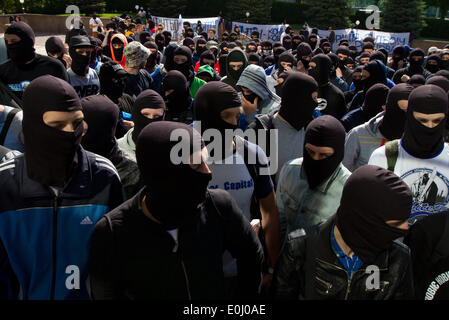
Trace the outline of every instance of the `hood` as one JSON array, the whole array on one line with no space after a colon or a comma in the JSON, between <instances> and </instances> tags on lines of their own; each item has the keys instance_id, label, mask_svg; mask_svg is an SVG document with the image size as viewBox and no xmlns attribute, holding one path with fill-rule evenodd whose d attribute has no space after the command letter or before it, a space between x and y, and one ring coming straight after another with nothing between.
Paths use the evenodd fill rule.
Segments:
<instances>
[{"instance_id":1,"label":"hood","mask_svg":"<svg viewBox=\"0 0 449 320\"><path fill-rule=\"evenodd\" d=\"M264 70L262 67L255 65L250 65L245 68L237 83L238 86L242 86L247 88L257 95L260 99L264 102L268 100L274 100L280 103L282 99L272 92L268 87Z\"/></svg>"}]
</instances>

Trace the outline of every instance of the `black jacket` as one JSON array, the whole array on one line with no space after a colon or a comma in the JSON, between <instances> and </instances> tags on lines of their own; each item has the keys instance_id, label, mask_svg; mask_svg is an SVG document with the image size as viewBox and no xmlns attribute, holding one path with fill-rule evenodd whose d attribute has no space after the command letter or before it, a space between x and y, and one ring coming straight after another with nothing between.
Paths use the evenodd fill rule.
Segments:
<instances>
[{"instance_id":1,"label":"black jacket","mask_svg":"<svg viewBox=\"0 0 449 320\"><path fill-rule=\"evenodd\" d=\"M164 300L211 299L219 299L224 297L224 280L222 258L224 250L228 250L237 261L238 277L238 293L243 297L256 297L261 280L261 268L263 253L261 245L256 235L231 196L225 190L210 190L195 219L178 229L178 247L170 234L159 224L146 217L139 206L144 193L144 188L140 193L106 215L96 225L91 238L90 267L90 276L93 299L160 299Z\"/></svg>"},{"instance_id":2,"label":"black jacket","mask_svg":"<svg viewBox=\"0 0 449 320\"><path fill-rule=\"evenodd\" d=\"M338 119L340 119L346 114L347 110L345 99L343 92L339 88L332 84L333 83L328 82L327 84L318 88L318 97L327 100L327 107L321 112L324 114L333 116Z\"/></svg>"},{"instance_id":3,"label":"black jacket","mask_svg":"<svg viewBox=\"0 0 449 320\"><path fill-rule=\"evenodd\" d=\"M431 73L423 68L422 68L421 72L415 73L417 72L413 73L414 72L410 71L409 67L408 67L397 70L394 74L392 80L395 84L399 84L402 82L401 79L403 75L407 75L410 77L414 75L415 74L419 74L423 75L426 80L432 73Z\"/></svg>"},{"instance_id":4,"label":"black jacket","mask_svg":"<svg viewBox=\"0 0 449 320\"><path fill-rule=\"evenodd\" d=\"M290 233L281 254L276 266L273 281L273 294L276 299L296 299L319 300L329 299L346 300L378 300L401 299L412 299L414 294L412 278L412 273L409 250L405 245L395 242L391 247L380 254L372 265L378 266L380 271L380 284L378 290L368 289L366 285L369 274L365 273L367 265L363 264L361 268L354 273L351 279L348 279L348 273L341 265L331 247L330 232L335 216L305 233L302 229Z\"/></svg>"}]
</instances>

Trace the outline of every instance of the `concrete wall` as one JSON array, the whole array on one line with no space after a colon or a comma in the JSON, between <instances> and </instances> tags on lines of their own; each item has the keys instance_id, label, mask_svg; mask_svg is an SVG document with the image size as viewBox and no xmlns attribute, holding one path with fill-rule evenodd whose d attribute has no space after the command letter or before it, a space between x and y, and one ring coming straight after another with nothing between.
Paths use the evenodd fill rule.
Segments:
<instances>
[{"instance_id":1,"label":"concrete wall","mask_svg":"<svg viewBox=\"0 0 449 320\"><path fill-rule=\"evenodd\" d=\"M443 49L445 45L449 44L449 42L440 41L428 40L414 40L412 44L412 47L415 48L419 48L423 49L426 53L427 55L427 51L430 47L434 46L441 49L442 47Z\"/></svg>"},{"instance_id":2,"label":"concrete wall","mask_svg":"<svg viewBox=\"0 0 449 320\"><path fill-rule=\"evenodd\" d=\"M67 16L44 15L38 14L17 14L22 18L20 19L30 25L36 34L65 34L67 31L66 24ZM4 33L9 23L9 15L0 15L0 33ZM88 33L91 34L90 28L88 27L89 21L91 17L81 17L81 21L82 20ZM111 19L101 18L104 25L112 20Z\"/></svg>"}]
</instances>

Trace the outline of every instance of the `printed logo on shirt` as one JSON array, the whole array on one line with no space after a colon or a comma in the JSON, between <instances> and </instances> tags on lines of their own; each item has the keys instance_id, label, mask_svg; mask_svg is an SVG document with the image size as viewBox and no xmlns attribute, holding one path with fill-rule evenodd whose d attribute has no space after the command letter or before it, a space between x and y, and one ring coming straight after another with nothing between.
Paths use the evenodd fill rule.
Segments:
<instances>
[{"instance_id":1,"label":"printed logo on shirt","mask_svg":"<svg viewBox=\"0 0 449 320\"><path fill-rule=\"evenodd\" d=\"M435 296L440 288L449 281L449 271L448 271L439 275L431 282L426 291L425 298L425 300L434 300Z\"/></svg>"},{"instance_id":2,"label":"printed logo on shirt","mask_svg":"<svg viewBox=\"0 0 449 320\"><path fill-rule=\"evenodd\" d=\"M409 186L413 196L413 202L411 214L409 221L410 225L427 216L445 210L449 200L448 193L449 195L449 180L434 167L433 169L425 168L417 168L407 172L400 177L407 183L408 187Z\"/></svg>"},{"instance_id":3,"label":"printed logo on shirt","mask_svg":"<svg viewBox=\"0 0 449 320\"><path fill-rule=\"evenodd\" d=\"M91 95L95 95L99 92L100 88L95 84L90 84L92 85L78 86L74 86L74 88L80 98L83 98Z\"/></svg>"},{"instance_id":4,"label":"printed logo on shirt","mask_svg":"<svg viewBox=\"0 0 449 320\"><path fill-rule=\"evenodd\" d=\"M228 181L224 182L224 187L221 189L228 190L238 190L250 188L253 188L254 184L252 179L246 181L244 180L242 180L238 182L232 182ZM217 185L213 186L212 185L208 187L211 189L216 189L221 188Z\"/></svg>"},{"instance_id":5,"label":"printed logo on shirt","mask_svg":"<svg viewBox=\"0 0 449 320\"><path fill-rule=\"evenodd\" d=\"M81 222L80 225L89 225L93 224L92 220L88 217L90 216L86 216Z\"/></svg>"},{"instance_id":6,"label":"printed logo on shirt","mask_svg":"<svg viewBox=\"0 0 449 320\"><path fill-rule=\"evenodd\" d=\"M30 83L30 81L23 81L17 84L10 84L8 85L10 89L14 92L23 92Z\"/></svg>"}]
</instances>

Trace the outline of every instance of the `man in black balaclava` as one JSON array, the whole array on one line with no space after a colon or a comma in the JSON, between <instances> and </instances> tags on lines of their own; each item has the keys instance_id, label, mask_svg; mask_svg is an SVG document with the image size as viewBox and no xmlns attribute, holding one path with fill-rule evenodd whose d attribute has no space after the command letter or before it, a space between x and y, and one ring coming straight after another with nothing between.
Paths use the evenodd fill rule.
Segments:
<instances>
[{"instance_id":1,"label":"man in black balaclava","mask_svg":"<svg viewBox=\"0 0 449 320\"><path fill-rule=\"evenodd\" d=\"M409 59L409 63L408 67L397 70L393 76L392 81L396 84L403 82L407 82L410 77L416 74L421 74L427 79L431 74L430 72L424 69L424 60L425 54L422 49L417 48L413 50L410 54Z\"/></svg>"},{"instance_id":2,"label":"man in black balaclava","mask_svg":"<svg viewBox=\"0 0 449 320\"><path fill-rule=\"evenodd\" d=\"M292 72L284 72L280 73L278 78L274 86L275 88L275 93L280 97L282 97L282 89L285 81L291 73Z\"/></svg>"},{"instance_id":3,"label":"man in black balaclava","mask_svg":"<svg viewBox=\"0 0 449 320\"><path fill-rule=\"evenodd\" d=\"M229 38L229 34L228 32L224 32L222 35L222 42L226 42L224 41L228 42L230 40Z\"/></svg>"},{"instance_id":4,"label":"man in black balaclava","mask_svg":"<svg viewBox=\"0 0 449 320\"><path fill-rule=\"evenodd\" d=\"M246 56L242 50L238 48L234 48L227 56L227 75L221 79L221 81L233 87L235 90L240 91L241 89L236 85L243 71L246 67L248 65Z\"/></svg>"},{"instance_id":5,"label":"man in black balaclava","mask_svg":"<svg viewBox=\"0 0 449 320\"><path fill-rule=\"evenodd\" d=\"M345 64L346 63L346 59L351 56L351 52L348 47L349 46L340 45L337 49L335 53L338 55L339 59L339 63L337 73L340 74L341 72L341 77L348 85L349 87L352 83L352 74L351 70L348 69Z\"/></svg>"},{"instance_id":6,"label":"man in black balaclava","mask_svg":"<svg viewBox=\"0 0 449 320\"><path fill-rule=\"evenodd\" d=\"M273 45L274 64L266 69L265 72L267 76L270 76L276 72L278 64L278 61L281 54L287 50L285 48L281 46L278 46L274 47Z\"/></svg>"},{"instance_id":7,"label":"man in black balaclava","mask_svg":"<svg viewBox=\"0 0 449 320\"><path fill-rule=\"evenodd\" d=\"M165 44L164 42L165 47L169 45L171 41L172 37L172 36L171 32L167 31L163 31L163 33L162 33L164 36Z\"/></svg>"},{"instance_id":8,"label":"man in black balaclava","mask_svg":"<svg viewBox=\"0 0 449 320\"><path fill-rule=\"evenodd\" d=\"M155 41L158 47L158 50L162 53L164 52L165 44L165 36L163 34L157 33L155 37Z\"/></svg>"},{"instance_id":9,"label":"man in black balaclava","mask_svg":"<svg viewBox=\"0 0 449 320\"><path fill-rule=\"evenodd\" d=\"M267 58L265 57L269 56L273 55L272 44L272 42L270 41L263 41L261 44L261 51L260 53L263 58Z\"/></svg>"},{"instance_id":10,"label":"man in black balaclava","mask_svg":"<svg viewBox=\"0 0 449 320\"><path fill-rule=\"evenodd\" d=\"M193 53L195 50L195 43L193 39L191 38L185 38L182 43L182 45L189 47Z\"/></svg>"},{"instance_id":11,"label":"man in black balaclava","mask_svg":"<svg viewBox=\"0 0 449 320\"><path fill-rule=\"evenodd\" d=\"M387 80L385 72L385 66L378 60L368 62L363 68L362 74L363 90L356 94L351 102L350 108L349 110L351 111L360 107L365 99L366 92L376 83L381 83L387 85Z\"/></svg>"},{"instance_id":12,"label":"man in black balaclava","mask_svg":"<svg viewBox=\"0 0 449 320\"><path fill-rule=\"evenodd\" d=\"M357 93L363 90L363 86L362 75L363 67L356 67L352 72L352 82L354 85L354 89L346 92L344 93L345 97L346 104L349 104Z\"/></svg>"},{"instance_id":13,"label":"man in black balaclava","mask_svg":"<svg viewBox=\"0 0 449 320\"><path fill-rule=\"evenodd\" d=\"M145 66L145 70L149 72L149 74L151 74L156 70L157 66L159 66L161 59L161 55L155 43L151 41L144 42L144 46L149 49L151 53L149 57Z\"/></svg>"},{"instance_id":14,"label":"man in black balaclava","mask_svg":"<svg viewBox=\"0 0 449 320\"><path fill-rule=\"evenodd\" d=\"M440 70L440 66L441 60L440 56L436 54L435 54L427 57L426 66L425 64L425 69L431 73L434 74Z\"/></svg>"},{"instance_id":15,"label":"man in black balaclava","mask_svg":"<svg viewBox=\"0 0 449 320\"><path fill-rule=\"evenodd\" d=\"M64 65L59 61L47 56L43 56L35 53L34 45L35 43L35 36L33 31L29 25L23 22L13 22L6 30L4 36L8 54L9 60L0 65L0 80L14 92L18 99L22 98L23 92L28 84L37 77L44 75L49 74L62 79L68 81L68 76Z\"/></svg>"},{"instance_id":16,"label":"man in black balaclava","mask_svg":"<svg viewBox=\"0 0 449 320\"><path fill-rule=\"evenodd\" d=\"M365 300L369 299L382 300L413 299L413 278L410 255L403 245L393 241L408 234L407 218L412 206L412 195L406 184L398 177L389 171L376 166L365 166L355 171L347 180L343 188L340 204L336 214L309 231L291 233L284 246L283 253L279 258L278 267L273 280L273 293L275 299L297 299L298 295L307 300ZM373 265L382 270L382 280L389 284L380 283L379 290L367 290L367 284L371 283L371 274L365 272L366 266ZM351 281L349 291L347 283L348 276ZM302 257L308 257L306 262ZM343 272L333 272L338 269Z\"/></svg>"},{"instance_id":17,"label":"man in black balaclava","mask_svg":"<svg viewBox=\"0 0 449 320\"><path fill-rule=\"evenodd\" d=\"M165 121L150 124L141 132L137 144L137 161L145 186L141 192L111 213L97 225L92 237L90 272L93 299L118 299L126 297L134 299L225 299L225 288L221 255L228 249L237 260L238 267L236 295L231 298L253 298L257 296L261 279L261 264L263 257L263 251L255 233L251 229L249 222L245 221L235 202L227 192L219 190L208 190L207 186L212 177L211 172L203 157L206 151L200 136L193 128L184 124ZM111 233L123 250L108 251L104 232ZM187 146L183 151L181 164L175 164L172 159L172 150L181 143ZM124 280L119 280L123 275L121 270L132 270ZM185 132L184 139L177 139L176 132ZM108 219L115 228L110 229ZM223 219L222 212L226 212L226 219ZM131 258L140 256L138 260Z\"/></svg>"},{"instance_id":18,"label":"man in black balaclava","mask_svg":"<svg viewBox=\"0 0 449 320\"><path fill-rule=\"evenodd\" d=\"M165 103L162 97L156 92L150 89L148 89L141 92L136 99L131 112L132 118L134 125L123 137L118 140L118 146L128 159L136 162L135 154L137 138L144 127L153 122L164 120L166 109Z\"/></svg>"},{"instance_id":19,"label":"man in black balaclava","mask_svg":"<svg viewBox=\"0 0 449 320\"><path fill-rule=\"evenodd\" d=\"M15 216L0 231L2 241L0 258L3 262L2 273L2 296L9 295L9 299L42 300L89 300L89 293L86 284L81 280L76 290L67 285L67 273L54 273L56 262L64 270L73 263L80 268L79 275L81 279L87 279L87 261L85 253L89 246L90 234L95 224L103 215L123 202L123 189L116 171L110 162L102 157L84 150L79 143L86 129L82 107L78 95L68 82L50 75L35 78L23 94L23 130L25 141L25 152L2 164L0 172L2 193L0 205L2 214ZM36 263L36 255L22 254L33 247L37 253L50 252L55 249L55 238L57 234L59 248L76 248L80 250L56 250L51 254L38 256L41 263ZM18 234L11 230L35 230L26 234ZM56 223L56 216L74 223ZM74 224L81 225L83 230L73 228ZM55 223L49 228L49 222L53 219ZM7 253L4 248L15 248Z\"/></svg>"},{"instance_id":20,"label":"man in black balaclava","mask_svg":"<svg viewBox=\"0 0 449 320\"><path fill-rule=\"evenodd\" d=\"M296 49L299 45L300 43L304 42L304 40L303 36L299 35L298 36L297 34L292 37L292 50L296 51Z\"/></svg>"},{"instance_id":21,"label":"man in black balaclava","mask_svg":"<svg viewBox=\"0 0 449 320\"><path fill-rule=\"evenodd\" d=\"M282 40L282 46L288 51L290 50L291 52L292 46L292 39L290 35L286 35Z\"/></svg>"},{"instance_id":22,"label":"man in black balaclava","mask_svg":"<svg viewBox=\"0 0 449 320\"><path fill-rule=\"evenodd\" d=\"M166 109L167 109L166 113L165 120L185 123L189 124L193 121L191 105L192 100L190 94L186 78L182 73L176 70L173 70L168 72L166 76L165 76L161 85L161 92L163 97L165 97Z\"/></svg>"},{"instance_id":23,"label":"man in black balaclava","mask_svg":"<svg viewBox=\"0 0 449 320\"><path fill-rule=\"evenodd\" d=\"M318 93L318 97L327 101L327 106L321 113L331 115L340 120L347 111L343 92L331 83L329 79L332 67L332 60L326 55L322 54L318 54L311 59L308 72L317 82L319 86Z\"/></svg>"},{"instance_id":24,"label":"man in black balaclava","mask_svg":"<svg viewBox=\"0 0 449 320\"><path fill-rule=\"evenodd\" d=\"M449 147L444 142L444 133L448 109L448 95L444 90L435 85L423 85L413 90L410 95L406 116L405 129L401 140L397 140L387 143L385 147L379 148L372 154L369 163L388 168L403 179L409 186L413 194L413 207L410 213L409 225L427 216L447 209L447 204L441 194L443 181L448 175L447 161L449 152Z\"/></svg>"},{"instance_id":25,"label":"man in black balaclava","mask_svg":"<svg viewBox=\"0 0 449 320\"><path fill-rule=\"evenodd\" d=\"M310 59L312 58L312 50L309 44L304 42L300 44L299 44L297 48L297 51L296 56L298 63L297 70L301 72L306 73L308 72ZM301 66L299 62L301 62L302 66Z\"/></svg>"},{"instance_id":26,"label":"man in black balaclava","mask_svg":"<svg viewBox=\"0 0 449 320\"><path fill-rule=\"evenodd\" d=\"M389 91L389 89L386 85L382 84L375 84L367 92L363 106L348 113L341 119L341 122L345 128L346 132L349 132L351 129L368 121L372 118L385 109L386 102Z\"/></svg>"},{"instance_id":27,"label":"man in black balaclava","mask_svg":"<svg viewBox=\"0 0 449 320\"><path fill-rule=\"evenodd\" d=\"M264 58L263 63L263 67L266 71L270 66L274 65L275 59L274 61L274 56L268 56Z\"/></svg>"},{"instance_id":28,"label":"man in black balaclava","mask_svg":"<svg viewBox=\"0 0 449 320\"><path fill-rule=\"evenodd\" d=\"M317 43L318 39L316 34L312 33L309 37L309 38L308 42L312 50L313 50L317 47Z\"/></svg>"},{"instance_id":29,"label":"man in black balaclava","mask_svg":"<svg viewBox=\"0 0 449 320\"><path fill-rule=\"evenodd\" d=\"M208 50L206 50L201 54L199 62L199 66L208 65L214 68L216 62L216 58L212 51Z\"/></svg>"},{"instance_id":30,"label":"man in black balaclava","mask_svg":"<svg viewBox=\"0 0 449 320\"><path fill-rule=\"evenodd\" d=\"M392 88L389 93L386 102L386 107L384 115L379 125L379 130L382 135L389 141L398 139L403 135L406 119L406 115L410 93L414 90L413 86L409 84L399 84Z\"/></svg>"},{"instance_id":31,"label":"man in black balaclava","mask_svg":"<svg viewBox=\"0 0 449 320\"><path fill-rule=\"evenodd\" d=\"M437 75L433 75L432 77L428 78L425 84L431 84L436 85L443 89L446 93L447 92L449 91L449 81L446 77Z\"/></svg>"},{"instance_id":32,"label":"man in black balaclava","mask_svg":"<svg viewBox=\"0 0 449 320\"><path fill-rule=\"evenodd\" d=\"M257 46L255 42L253 41L247 43L245 52L248 54L254 52L254 53L257 52Z\"/></svg>"},{"instance_id":33,"label":"man in black balaclava","mask_svg":"<svg viewBox=\"0 0 449 320\"><path fill-rule=\"evenodd\" d=\"M400 69L405 68L407 65L407 58L408 54L405 48L401 45L394 47L392 54L392 58L388 66L392 68L392 69L396 71Z\"/></svg>"},{"instance_id":34,"label":"man in black balaclava","mask_svg":"<svg viewBox=\"0 0 449 320\"><path fill-rule=\"evenodd\" d=\"M419 86L427 84L426 83L426 78L425 80L424 76L420 75L416 74L418 75L413 75L407 82L407 84L409 84L415 87L415 88Z\"/></svg>"},{"instance_id":35,"label":"man in black balaclava","mask_svg":"<svg viewBox=\"0 0 449 320\"><path fill-rule=\"evenodd\" d=\"M62 62L66 68L70 68L71 60L71 59L67 54L66 49L63 42L59 37L53 36L54 37L50 37L46 40L45 47L48 56L49 56L58 60Z\"/></svg>"},{"instance_id":36,"label":"man in black balaclava","mask_svg":"<svg viewBox=\"0 0 449 320\"><path fill-rule=\"evenodd\" d=\"M194 78L194 69L192 63L192 53L189 48L185 46L182 46L175 49L173 53L173 60L166 60L165 67L166 71L176 70L180 71L186 78L189 83L189 87L192 82Z\"/></svg>"},{"instance_id":37,"label":"man in black balaclava","mask_svg":"<svg viewBox=\"0 0 449 320\"><path fill-rule=\"evenodd\" d=\"M142 32L139 36L139 41L143 44L144 44L149 41L153 41L151 36L149 32Z\"/></svg>"},{"instance_id":38,"label":"man in black balaclava","mask_svg":"<svg viewBox=\"0 0 449 320\"><path fill-rule=\"evenodd\" d=\"M204 39L201 38L197 40L196 39L195 50L193 54L193 63L195 64L199 61L201 54L207 50L206 43L207 45L207 41Z\"/></svg>"},{"instance_id":39,"label":"man in black balaclava","mask_svg":"<svg viewBox=\"0 0 449 320\"><path fill-rule=\"evenodd\" d=\"M87 132L83 137L81 143L84 148L89 151L100 155L110 160L117 170L125 192L126 198L129 199L135 195L143 186L138 168L136 163L126 158L124 154L119 148L115 137L116 129L119 118L119 110L115 104L105 95L94 95L81 99L85 120L88 126Z\"/></svg>"},{"instance_id":40,"label":"man in black balaclava","mask_svg":"<svg viewBox=\"0 0 449 320\"><path fill-rule=\"evenodd\" d=\"M219 76L222 77L226 76L227 72L227 65L226 63L228 54L221 54L218 61L219 63L220 73L219 71Z\"/></svg>"},{"instance_id":41,"label":"man in black balaclava","mask_svg":"<svg viewBox=\"0 0 449 320\"><path fill-rule=\"evenodd\" d=\"M248 65L253 64L260 66L261 66L262 62L261 64L262 59L259 54L254 53L250 53L249 55L248 53Z\"/></svg>"},{"instance_id":42,"label":"man in black balaclava","mask_svg":"<svg viewBox=\"0 0 449 320\"><path fill-rule=\"evenodd\" d=\"M330 43L326 41L325 42L321 42L320 44L320 48L322 49L324 54L328 54L330 53L332 48Z\"/></svg>"},{"instance_id":43,"label":"man in black balaclava","mask_svg":"<svg viewBox=\"0 0 449 320\"><path fill-rule=\"evenodd\" d=\"M351 173L341 163L344 154L345 130L339 121L331 116L326 115L315 119L308 124L303 145L303 157L292 160L285 165L278 184L277 203L280 213L280 219L282 228L281 233L282 240L291 232L298 229L311 227L327 219L335 213L335 209L339 204L344 183ZM326 205L316 207L317 200ZM301 215L293 208L301 207ZM284 194L286 190L293 190L288 195Z\"/></svg>"},{"instance_id":44,"label":"man in black balaclava","mask_svg":"<svg viewBox=\"0 0 449 320\"><path fill-rule=\"evenodd\" d=\"M267 83L270 89L270 90L275 91L275 85L280 74L284 72L295 71L296 71L296 68L297 62L295 58L290 52L286 51L279 56L277 67L276 70L271 76L267 77Z\"/></svg>"},{"instance_id":45,"label":"man in black balaclava","mask_svg":"<svg viewBox=\"0 0 449 320\"><path fill-rule=\"evenodd\" d=\"M344 93L348 91L349 90L349 86L348 85L342 78L337 76L336 72L339 64L339 59L337 55L331 52L326 55L331 59L332 63L332 66L330 76L330 82L336 86L338 88Z\"/></svg>"}]
</instances>

